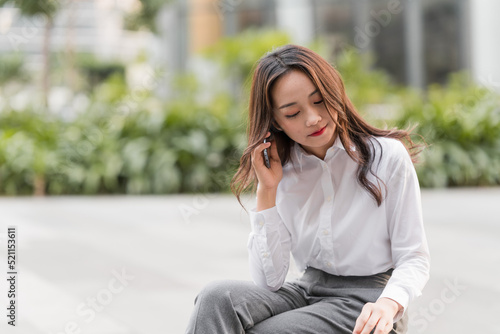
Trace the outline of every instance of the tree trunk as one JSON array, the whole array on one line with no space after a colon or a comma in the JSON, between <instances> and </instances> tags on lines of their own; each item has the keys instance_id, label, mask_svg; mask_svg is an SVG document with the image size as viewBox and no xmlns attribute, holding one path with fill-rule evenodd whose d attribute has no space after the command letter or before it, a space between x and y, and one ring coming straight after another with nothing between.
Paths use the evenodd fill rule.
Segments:
<instances>
[{"instance_id":1,"label":"tree trunk","mask_svg":"<svg viewBox=\"0 0 500 334\"><path fill-rule=\"evenodd\" d=\"M38 174L38 172L35 176L34 183L34 195L37 196L45 196L45 187L46 183L45 182L45 178L43 174Z\"/></svg>"},{"instance_id":2,"label":"tree trunk","mask_svg":"<svg viewBox=\"0 0 500 334\"><path fill-rule=\"evenodd\" d=\"M50 48L51 36L53 25L53 18L49 15L46 16L47 20L44 33L43 52L43 62L42 85L42 93L43 103L46 108L48 108L48 101L50 89Z\"/></svg>"},{"instance_id":3,"label":"tree trunk","mask_svg":"<svg viewBox=\"0 0 500 334\"><path fill-rule=\"evenodd\" d=\"M74 48L75 32L76 6L76 1L69 1L67 6L68 8L68 12L66 36L66 81L70 89L74 92L76 91L76 84L75 61L75 52Z\"/></svg>"}]
</instances>

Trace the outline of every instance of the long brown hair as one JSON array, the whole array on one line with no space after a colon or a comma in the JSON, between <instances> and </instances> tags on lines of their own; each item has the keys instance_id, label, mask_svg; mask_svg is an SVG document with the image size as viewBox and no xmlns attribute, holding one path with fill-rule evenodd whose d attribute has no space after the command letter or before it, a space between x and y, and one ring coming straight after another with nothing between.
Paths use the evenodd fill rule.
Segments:
<instances>
[{"instance_id":1,"label":"long brown hair","mask_svg":"<svg viewBox=\"0 0 500 334\"><path fill-rule=\"evenodd\" d=\"M251 153L264 139L269 129L273 130L282 166L290 160L291 148L294 142L282 131L277 131L274 126L271 90L277 79L292 70L299 70L306 74L318 89L323 98L327 110L336 125L336 131L344 147L349 148L354 146L355 150L346 149L347 154L358 163L357 178L360 185L367 190L380 206L383 200L381 185L383 182L375 175L379 181L376 185L367 178L374 160L371 137L388 137L400 140L405 145L414 163L419 152L414 149L420 147L414 144L410 137L410 131L396 129L384 130L376 128L368 124L360 115L346 94L343 82L338 71L323 58L316 53L304 47L293 45L285 45L263 56L256 64L253 75L249 103L249 115L247 127L248 145L241 158L239 167L231 182L231 188L241 205L240 194L253 185L252 191L254 191L258 181L251 163Z\"/></svg>"}]
</instances>

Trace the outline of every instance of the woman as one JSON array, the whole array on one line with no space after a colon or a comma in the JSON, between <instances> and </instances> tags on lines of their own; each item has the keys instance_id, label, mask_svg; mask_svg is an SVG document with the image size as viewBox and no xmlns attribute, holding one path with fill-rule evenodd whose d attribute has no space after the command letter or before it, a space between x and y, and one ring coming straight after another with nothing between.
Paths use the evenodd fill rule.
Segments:
<instances>
[{"instance_id":1,"label":"woman","mask_svg":"<svg viewBox=\"0 0 500 334\"><path fill-rule=\"evenodd\" d=\"M240 167L233 179L232 188L239 201L242 192L253 184L256 191L256 207L250 210L251 231L248 244L250 272L254 282L224 281L210 284L198 295L187 333L372 333L405 333L408 317L406 312L409 302L419 295L429 277L429 253L422 220L419 186L412 160L417 154L407 131L376 129L365 122L347 97L340 75L329 63L311 50L296 45L286 45L262 57L254 71L249 107L248 146L241 159ZM300 279L285 281L289 268L291 254L304 273ZM269 152L270 167L266 167L263 153L266 148ZM271 140L263 144L264 137Z\"/></svg>"}]
</instances>

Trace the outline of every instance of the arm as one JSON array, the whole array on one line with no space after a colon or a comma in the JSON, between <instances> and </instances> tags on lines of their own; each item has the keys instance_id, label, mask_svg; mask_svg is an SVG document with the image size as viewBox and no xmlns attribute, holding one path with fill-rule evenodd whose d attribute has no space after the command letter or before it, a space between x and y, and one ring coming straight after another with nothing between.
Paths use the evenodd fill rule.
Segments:
<instances>
[{"instance_id":1,"label":"arm","mask_svg":"<svg viewBox=\"0 0 500 334\"><path fill-rule=\"evenodd\" d=\"M265 168L262 157L262 149L271 147L271 142L258 145L252 155L252 164L257 176L259 183L257 191L257 208L250 211L250 218L252 231L249 237L248 244L250 273L254 282L259 286L266 288L273 291L278 290L282 285L286 277L289 265L291 244L290 235L279 215L276 205L276 198L277 188L282 176L282 169L280 160L277 152L276 145L272 145L270 152L271 169Z\"/></svg>"},{"instance_id":2,"label":"arm","mask_svg":"<svg viewBox=\"0 0 500 334\"><path fill-rule=\"evenodd\" d=\"M279 214L276 206L263 210L257 211L259 207L257 204L257 210L250 210L250 216L252 231L249 237L248 245L250 272L252 279L257 285L273 291L278 290L284 282L289 268L291 244L291 237Z\"/></svg>"},{"instance_id":3,"label":"arm","mask_svg":"<svg viewBox=\"0 0 500 334\"><path fill-rule=\"evenodd\" d=\"M403 315L410 301L419 296L429 277L430 257L423 224L419 186L417 176L409 155L401 143L397 154L391 165L396 167L386 183L388 191L386 202L387 224L391 242L391 252L395 268L391 277L381 295L375 303L367 303L359 316L353 333L369 333L376 326L375 333L387 333L392 329L393 323L398 321Z\"/></svg>"},{"instance_id":4,"label":"arm","mask_svg":"<svg viewBox=\"0 0 500 334\"><path fill-rule=\"evenodd\" d=\"M389 298L398 302L403 307L396 316L395 321L401 318L411 301L419 296L429 277L430 263L430 256L423 223L420 190L416 172L409 156L405 150L403 158L388 182L388 193L386 206L388 223L388 229L391 241L391 252L395 268L389 281L380 298Z\"/></svg>"}]
</instances>

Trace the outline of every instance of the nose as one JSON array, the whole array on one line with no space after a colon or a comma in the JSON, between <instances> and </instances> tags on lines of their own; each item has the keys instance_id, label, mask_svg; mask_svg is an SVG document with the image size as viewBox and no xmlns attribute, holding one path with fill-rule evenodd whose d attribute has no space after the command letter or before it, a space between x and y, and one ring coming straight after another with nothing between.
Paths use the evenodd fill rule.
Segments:
<instances>
[{"instance_id":1,"label":"nose","mask_svg":"<svg viewBox=\"0 0 500 334\"><path fill-rule=\"evenodd\" d=\"M309 127L316 125L317 123L321 121L322 118L321 117L317 110L314 110L314 108L310 108L307 114L306 122L306 126Z\"/></svg>"}]
</instances>

